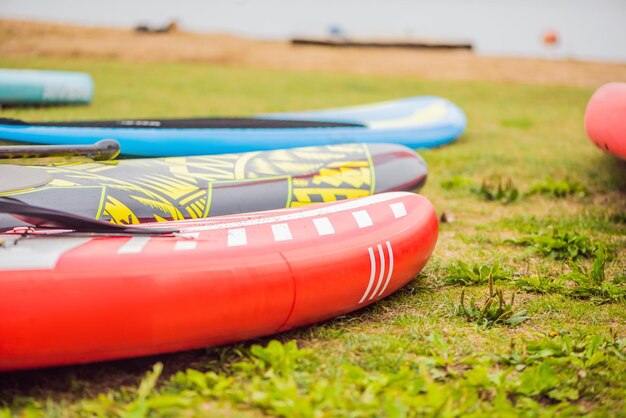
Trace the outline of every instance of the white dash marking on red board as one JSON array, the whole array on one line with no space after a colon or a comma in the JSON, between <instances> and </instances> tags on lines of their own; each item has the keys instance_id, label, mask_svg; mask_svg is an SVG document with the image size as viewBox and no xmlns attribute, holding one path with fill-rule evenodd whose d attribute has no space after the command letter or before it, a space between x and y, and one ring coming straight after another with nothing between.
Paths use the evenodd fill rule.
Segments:
<instances>
[{"instance_id":1,"label":"white dash marking on red board","mask_svg":"<svg viewBox=\"0 0 626 418\"><path fill-rule=\"evenodd\" d=\"M174 248L174 251L187 251L196 249L197 247L198 242L194 240L184 240L182 241L177 241Z\"/></svg>"},{"instance_id":2,"label":"white dash marking on red board","mask_svg":"<svg viewBox=\"0 0 626 418\"><path fill-rule=\"evenodd\" d=\"M369 214L366 210L362 210L358 211L352 212L352 214L356 221L359 228L363 228L368 227L373 225L372 219L371 218Z\"/></svg>"},{"instance_id":3,"label":"white dash marking on red board","mask_svg":"<svg viewBox=\"0 0 626 418\"><path fill-rule=\"evenodd\" d=\"M290 230L288 224L284 223L276 224L271 225L271 227L275 242L276 241L285 241L292 240L292 235Z\"/></svg>"},{"instance_id":4,"label":"white dash marking on red board","mask_svg":"<svg viewBox=\"0 0 626 418\"><path fill-rule=\"evenodd\" d=\"M314 218L313 221L315 227L319 235L322 236L336 234L333 226L328 217L323 217L321 218Z\"/></svg>"},{"instance_id":5,"label":"white dash marking on red board","mask_svg":"<svg viewBox=\"0 0 626 418\"><path fill-rule=\"evenodd\" d=\"M368 250L370 261L371 267L370 265L371 271L370 276L367 288L358 303L361 304L365 300L371 289L373 284L376 270L376 262L374 253L372 247L369 247Z\"/></svg>"},{"instance_id":6,"label":"white dash marking on red board","mask_svg":"<svg viewBox=\"0 0 626 418\"><path fill-rule=\"evenodd\" d=\"M132 237L127 241L118 249L117 254L136 254L141 253L146 245L147 245L151 238L149 237Z\"/></svg>"},{"instance_id":7,"label":"white dash marking on red board","mask_svg":"<svg viewBox=\"0 0 626 418\"><path fill-rule=\"evenodd\" d=\"M385 271L385 258L383 248L381 244L377 245L378 252L380 259L381 264L380 273L378 279L377 284L374 290L368 300L372 300L376 295L382 284Z\"/></svg>"},{"instance_id":8,"label":"white dash marking on red board","mask_svg":"<svg viewBox=\"0 0 626 418\"><path fill-rule=\"evenodd\" d=\"M199 232L180 232L174 234L176 237L188 239L195 239L199 238L200 234Z\"/></svg>"},{"instance_id":9,"label":"white dash marking on red board","mask_svg":"<svg viewBox=\"0 0 626 418\"><path fill-rule=\"evenodd\" d=\"M393 203L389 205L393 213L395 218L400 218L406 216L407 214L406 208L403 202L396 202L398 203Z\"/></svg>"},{"instance_id":10,"label":"white dash marking on red board","mask_svg":"<svg viewBox=\"0 0 626 418\"><path fill-rule=\"evenodd\" d=\"M381 296L386 289L391 279L394 267L394 259L393 250L391 245L389 241L386 241L386 245L388 250L389 258L389 269L387 277L385 283L378 296Z\"/></svg>"},{"instance_id":11,"label":"white dash marking on red board","mask_svg":"<svg viewBox=\"0 0 626 418\"><path fill-rule=\"evenodd\" d=\"M234 229L229 229L228 234L227 245L230 247L244 246L247 245L247 236L245 228L236 228Z\"/></svg>"},{"instance_id":12,"label":"white dash marking on red board","mask_svg":"<svg viewBox=\"0 0 626 418\"><path fill-rule=\"evenodd\" d=\"M172 221L169 225L173 227L180 226L187 231L203 231L229 229L254 225L270 224L278 222L284 222L294 220L314 218L331 214L345 212L358 208L369 207L375 204L385 202L402 197L406 197L411 194L404 192L390 192L357 199L349 199L343 202L319 208L313 208L302 211L289 211L284 214L277 214L251 219L239 216L231 217L225 217L233 220L227 222L224 218L220 221L211 222L198 226L190 226L189 220L185 221ZM155 224L145 224L140 227L148 229L162 227L161 224L153 223Z\"/></svg>"}]
</instances>

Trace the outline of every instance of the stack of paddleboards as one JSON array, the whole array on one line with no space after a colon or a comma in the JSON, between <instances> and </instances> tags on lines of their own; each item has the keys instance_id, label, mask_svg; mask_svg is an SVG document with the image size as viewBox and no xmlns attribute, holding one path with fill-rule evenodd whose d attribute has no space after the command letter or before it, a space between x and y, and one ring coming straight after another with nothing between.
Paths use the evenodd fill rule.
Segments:
<instances>
[{"instance_id":1,"label":"stack of paddleboards","mask_svg":"<svg viewBox=\"0 0 626 418\"><path fill-rule=\"evenodd\" d=\"M431 255L437 239L438 222L433 206L423 197L413 193L425 183L427 164L412 148L428 148L453 141L465 128L464 112L448 101L437 97L418 97L357 107L319 111L262 115L251 118L53 122L32 123L11 119L0 119L0 139L29 144L0 147L0 371L70 364L176 351L233 342L276 333L328 319L366 306L396 291L419 273ZM115 159L120 154L133 159Z\"/></svg>"}]
</instances>

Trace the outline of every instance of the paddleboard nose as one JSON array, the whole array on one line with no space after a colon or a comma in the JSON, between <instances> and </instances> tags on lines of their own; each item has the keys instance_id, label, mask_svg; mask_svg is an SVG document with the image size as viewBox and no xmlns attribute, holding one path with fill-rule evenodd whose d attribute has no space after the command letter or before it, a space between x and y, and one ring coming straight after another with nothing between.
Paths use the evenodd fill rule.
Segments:
<instances>
[{"instance_id":1,"label":"paddleboard nose","mask_svg":"<svg viewBox=\"0 0 626 418\"><path fill-rule=\"evenodd\" d=\"M282 331L324 320L364 307L393 293L415 278L415 272L422 270L434 250L438 236L438 219L433 205L423 196L411 193L390 193L362 199L381 203L361 208L360 213L367 213L368 222L358 228L370 228L369 233L344 240L339 247L322 248L314 255L301 252L282 252L283 256L293 275L295 287L295 300L290 316L280 330ZM335 266L332 276L323 273L326 265ZM318 311L319 306L324 306L333 316ZM361 280L350 280L349 277L359 277Z\"/></svg>"},{"instance_id":2,"label":"paddleboard nose","mask_svg":"<svg viewBox=\"0 0 626 418\"><path fill-rule=\"evenodd\" d=\"M613 82L600 87L592 96L587 106L585 114L585 128L590 139L601 149L623 159L626 159L626 83Z\"/></svg>"},{"instance_id":3,"label":"paddleboard nose","mask_svg":"<svg viewBox=\"0 0 626 418\"><path fill-rule=\"evenodd\" d=\"M368 144L374 168L375 182L374 193L383 193L381 192L416 190L422 187L426 181L428 169L425 160L414 150L402 145L396 144Z\"/></svg>"}]
</instances>

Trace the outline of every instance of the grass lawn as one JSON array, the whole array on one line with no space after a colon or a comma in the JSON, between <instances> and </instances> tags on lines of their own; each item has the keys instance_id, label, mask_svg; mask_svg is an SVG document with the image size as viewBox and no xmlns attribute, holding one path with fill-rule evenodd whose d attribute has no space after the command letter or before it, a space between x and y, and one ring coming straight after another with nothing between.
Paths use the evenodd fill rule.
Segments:
<instances>
[{"instance_id":1,"label":"grass lawn","mask_svg":"<svg viewBox=\"0 0 626 418\"><path fill-rule=\"evenodd\" d=\"M605 155L587 141L582 124L584 108L593 90L563 86L539 86L483 82L424 81L416 78L292 72L214 67L201 64L154 64L80 59L0 58L0 66L81 70L90 72L96 81L96 97L92 106L1 110L0 116L30 120L235 115L347 105L428 93L449 98L467 111L469 130L453 145L421 152L430 167L429 179L422 192L450 222L441 223L438 247L423 273L398 293L377 304L326 323L246 343L173 354L74 367L0 374L0 416L248 416L277 415L293 417L326 416L543 416L580 414L626 416L626 162Z\"/></svg>"}]
</instances>

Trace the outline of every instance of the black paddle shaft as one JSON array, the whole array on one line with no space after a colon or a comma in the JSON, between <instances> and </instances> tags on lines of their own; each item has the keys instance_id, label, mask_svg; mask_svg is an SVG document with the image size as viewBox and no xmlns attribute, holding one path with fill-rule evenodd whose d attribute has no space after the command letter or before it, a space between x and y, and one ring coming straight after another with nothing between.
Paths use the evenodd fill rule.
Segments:
<instances>
[{"instance_id":1,"label":"black paddle shaft","mask_svg":"<svg viewBox=\"0 0 626 418\"><path fill-rule=\"evenodd\" d=\"M120 144L114 140L106 139L97 142L91 145L18 145L0 146L0 160L15 159L38 158L63 157L85 157L97 161L102 161L111 160L117 157L120 153Z\"/></svg>"},{"instance_id":2,"label":"black paddle shaft","mask_svg":"<svg viewBox=\"0 0 626 418\"><path fill-rule=\"evenodd\" d=\"M0 197L0 213L10 214L28 223L39 226L66 229L77 232L86 233L121 234L128 235L160 235L178 232L178 230L163 228L143 228L131 226L121 225L95 220L61 211L30 205L13 198L4 197Z\"/></svg>"}]
</instances>

